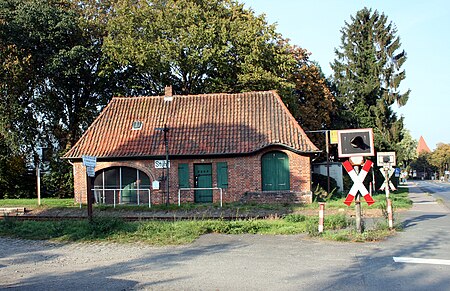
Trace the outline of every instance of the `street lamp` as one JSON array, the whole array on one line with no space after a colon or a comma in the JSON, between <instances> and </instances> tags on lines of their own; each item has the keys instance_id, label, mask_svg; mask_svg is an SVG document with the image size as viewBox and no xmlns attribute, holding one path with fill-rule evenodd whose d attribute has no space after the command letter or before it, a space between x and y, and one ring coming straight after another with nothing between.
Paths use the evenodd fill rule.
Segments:
<instances>
[{"instance_id":1,"label":"street lamp","mask_svg":"<svg viewBox=\"0 0 450 291\"><path fill-rule=\"evenodd\" d=\"M155 130L160 131L162 131L164 134L165 152L165 156L166 178L166 190L167 194L166 201L166 206L168 206L170 197L169 192L169 151L168 142L167 133L169 130L169 128L165 124L163 128L155 128Z\"/></svg>"}]
</instances>

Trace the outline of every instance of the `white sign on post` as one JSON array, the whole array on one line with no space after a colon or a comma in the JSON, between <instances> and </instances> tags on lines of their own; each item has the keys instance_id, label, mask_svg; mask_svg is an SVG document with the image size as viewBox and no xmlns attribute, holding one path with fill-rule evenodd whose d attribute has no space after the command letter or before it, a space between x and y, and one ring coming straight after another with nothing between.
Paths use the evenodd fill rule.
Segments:
<instances>
[{"instance_id":1,"label":"white sign on post","mask_svg":"<svg viewBox=\"0 0 450 291\"><path fill-rule=\"evenodd\" d=\"M95 169L94 169L96 165L96 157L94 156L90 156L84 155L82 156L83 164L86 168L86 172L88 177L95 177Z\"/></svg>"},{"instance_id":2,"label":"white sign on post","mask_svg":"<svg viewBox=\"0 0 450 291\"><path fill-rule=\"evenodd\" d=\"M82 156L83 164L86 167L90 167L95 168L96 164L96 157L94 156L90 156L84 155Z\"/></svg>"},{"instance_id":3,"label":"white sign on post","mask_svg":"<svg viewBox=\"0 0 450 291\"><path fill-rule=\"evenodd\" d=\"M377 163L379 167L387 167L396 166L396 153L394 152L378 152L377 155Z\"/></svg>"},{"instance_id":4,"label":"white sign on post","mask_svg":"<svg viewBox=\"0 0 450 291\"><path fill-rule=\"evenodd\" d=\"M94 167L86 167L86 172L89 178L90 177L95 177L95 171Z\"/></svg>"}]
</instances>

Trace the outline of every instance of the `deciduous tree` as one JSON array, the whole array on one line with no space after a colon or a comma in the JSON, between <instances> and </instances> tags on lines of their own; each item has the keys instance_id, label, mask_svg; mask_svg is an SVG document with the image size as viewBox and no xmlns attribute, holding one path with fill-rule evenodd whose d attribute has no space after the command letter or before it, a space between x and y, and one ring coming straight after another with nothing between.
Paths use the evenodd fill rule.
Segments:
<instances>
[{"instance_id":1,"label":"deciduous tree","mask_svg":"<svg viewBox=\"0 0 450 291\"><path fill-rule=\"evenodd\" d=\"M139 0L117 1L113 7L114 15L108 24L108 36L105 41L105 50L114 62L120 66L120 70L129 73L128 94L162 94L165 85L172 84L175 92L179 94L191 94L217 92L235 92L255 90L293 88L292 84L286 80L295 61L290 53L289 48L279 34L275 32L275 26L267 24L263 16L256 17L252 11L245 9L243 5L231 0L202 0L198 1L186 0L157 0L153 1Z\"/></svg>"},{"instance_id":2,"label":"deciduous tree","mask_svg":"<svg viewBox=\"0 0 450 291\"><path fill-rule=\"evenodd\" d=\"M441 176L443 176L445 171L450 170L450 144L438 143L437 148L433 151L429 157L429 161L431 165L435 166L439 171Z\"/></svg>"}]
</instances>

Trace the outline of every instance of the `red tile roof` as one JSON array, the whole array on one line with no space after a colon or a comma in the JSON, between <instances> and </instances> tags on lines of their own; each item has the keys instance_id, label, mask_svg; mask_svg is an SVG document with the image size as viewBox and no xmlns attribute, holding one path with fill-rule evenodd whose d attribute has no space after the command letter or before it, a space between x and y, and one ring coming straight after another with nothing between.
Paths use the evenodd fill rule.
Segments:
<instances>
[{"instance_id":1,"label":"red tile roof","mask_svg":"<svg viewBox=\"0 0 450 291\"><path fill-rule=\"evenodd\" d=\"M431 151L429 147L427 145L423 137L421 136L420 136L416 150L417 154L420 155L422 153L430 153Z\"/></svg>"},{"instance_id":2,"label":"red tile roof","mask_svg":"<svg viewBox=\"0 0 450 291\"><path fill-rule=\"evenodd\" d=\"M83 155L89 155L103 158L148 157L165 156L164 133L155 129L162 128L166 125L169 129L167 135L169 146L169 155L174 156L242 154L251 153L272 145L281 145L296 152L309 153L319 151L306 135L303 130L290 113L276 92L271 91L230 94L221 93L215 94L174 96L172 101L164 101L164 96L142 97L114 97L71 150L66 154L65 158L79 158ZM141 130L132 130L133 121L141 121L143 125Z\"/></svg>"}]
</instances>

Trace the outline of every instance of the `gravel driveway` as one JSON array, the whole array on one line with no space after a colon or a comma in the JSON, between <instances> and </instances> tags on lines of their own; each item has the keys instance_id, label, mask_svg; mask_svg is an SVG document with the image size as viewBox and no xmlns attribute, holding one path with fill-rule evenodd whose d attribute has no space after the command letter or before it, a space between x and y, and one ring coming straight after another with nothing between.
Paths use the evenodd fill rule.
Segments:
<instances>
[{"instance_id":1,"label":"gravel driveway","mask_svg":"<svg viewBox=\"0 0 450 291\"><path fill-rule=\"evenodd\" d=\"M213 234L203 236L193 244L185 246L155 247L140 244L128 245L109 243L55 243L44 241L34 241L0 238L0 288L11 290L272 290L276 289L289 290L297 290L311 287L311 281L304 279L304 275L313 280L321 277L320 268L327 269L328 263L351 263L353 257L339 257L329 261L322 261L321 267L316 263L320 258L320 249L316 248L318 241L310 240L304 236L221 235ZM328 246L342 249L346 244L328 242Z\"/></svg>"}]
</instances>

